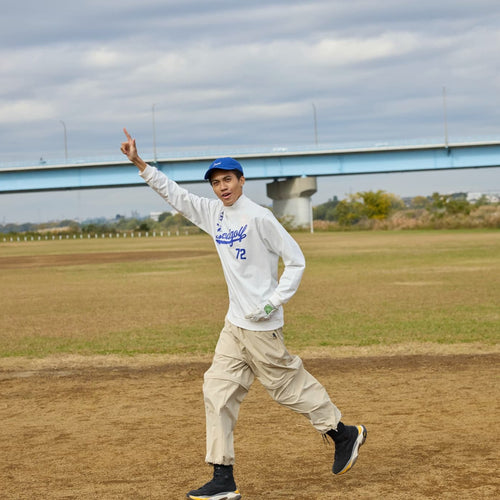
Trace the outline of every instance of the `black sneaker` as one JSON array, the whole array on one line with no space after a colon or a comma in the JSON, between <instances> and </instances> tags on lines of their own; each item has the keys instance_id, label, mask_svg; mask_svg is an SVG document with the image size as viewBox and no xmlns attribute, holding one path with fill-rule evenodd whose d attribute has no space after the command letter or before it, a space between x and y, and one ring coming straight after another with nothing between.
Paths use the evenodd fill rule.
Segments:
<instances>
[{"instance_id":1,"label":"black sneaker","mask_svg":"<svg viewBox=\"0 0 500 500\"><path fill-rule=\"evenodd\" d=\"M237 490L233 475L233 466L214 465L214 472L213 479L197 490L193 490L187 493L187 498L194 500L240 500L241 496Z\"/></svg>"},{"instance_id":2,"label":"black sneaker","mask_svg":"<svg viewBox=\"0 0 500 500\"><path fill-rule=\"evenodd\" d=\"M355 426L344 426L340 432L335 432L329 433L332 437L335 443L335 452L332 472L337 475L343 474L350 470L357 460L359 448L366 440L367 432L366 428L362 425Z\"/></svg>"}]
</instances>

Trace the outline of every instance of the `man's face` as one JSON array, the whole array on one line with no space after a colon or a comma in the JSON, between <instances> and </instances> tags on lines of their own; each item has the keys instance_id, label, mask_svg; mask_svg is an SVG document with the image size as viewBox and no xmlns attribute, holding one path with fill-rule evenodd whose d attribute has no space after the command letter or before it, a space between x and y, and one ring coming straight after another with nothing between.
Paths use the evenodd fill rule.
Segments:
<instances>
[{"instance_id":1,"label":"man's face","mask_svg":"<svg viewBox=\"0 0 500 500\"><path fill-rule=\"evenodd\" d=\"M242 190L245 179L242 175L239 179L234 172L225 170L216 170L211 174L210 182L214 192L219 199L223 202L224 206L232 206L242 194Z\"/></svg>"}]
</instances>

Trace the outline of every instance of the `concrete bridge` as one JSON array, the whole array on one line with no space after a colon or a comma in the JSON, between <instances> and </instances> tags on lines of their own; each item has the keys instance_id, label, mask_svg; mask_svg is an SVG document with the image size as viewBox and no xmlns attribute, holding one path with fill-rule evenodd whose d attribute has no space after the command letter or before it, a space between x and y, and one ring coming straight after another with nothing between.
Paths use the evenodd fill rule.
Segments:
<instances>
[{"instance_id":1,"label":"concrete bridge","mask_svg":"<svg viewBox=\"0 0 500 500\"><path fill-rule=\"evenodd\" d=\"M484 141L447 144L416 144L391 146L387 145L338 149L290 150L274 150L264 153L224 154L238 159L242 163L247 180L268 179L267 194L273 201L273 210L278 217L287 216L292 218L296 226L309 225L311 206L310 198L317 190L317 178L323 176L356 175L381 173L480 168L500 168L500 141ZM32 165L12 167L0 167L0 194L139 186L145 185L138 175L136 168L124 158L117 161L102 161L49 165ZM162 158L153 163L171 178L179 183L203 182L203 176L214 155L192 157Z\"/></svg>"}]
</instances>

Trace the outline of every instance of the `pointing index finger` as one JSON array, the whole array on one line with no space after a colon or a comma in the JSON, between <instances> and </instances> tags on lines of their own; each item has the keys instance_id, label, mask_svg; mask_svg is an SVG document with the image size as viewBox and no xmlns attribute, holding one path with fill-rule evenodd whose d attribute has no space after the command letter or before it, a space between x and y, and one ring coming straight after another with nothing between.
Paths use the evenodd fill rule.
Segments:
<instances>
[{"instance_id":1,"label":"pointing index finger","mask_svg":"<svg viewBox=\"0 0 500 500\"><path fill-rule=\"evenodd\" d=\"M126 128L123 128L123 130L128 140L131 141L132 139L132 138L128 132Z\"/></svg>"}]
</instances>

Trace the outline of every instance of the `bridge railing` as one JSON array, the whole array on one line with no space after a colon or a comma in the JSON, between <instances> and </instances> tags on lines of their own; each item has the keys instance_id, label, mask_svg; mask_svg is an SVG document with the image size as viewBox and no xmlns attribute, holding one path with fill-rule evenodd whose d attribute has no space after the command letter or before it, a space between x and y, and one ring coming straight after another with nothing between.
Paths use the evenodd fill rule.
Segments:
<instances>
[{"instance_id":1,"label":"bridge railing","mask_svg":"<svg viewBox=\"0 0 500 500\"><path fill-rule=\"evenodd\" d=\"M257 146L197 147L175 148L158 152L156 158L168 159L203 158L216 158L222 156L261 155L278 155L284 153L293 153L353 150L415 146L445 146L443 139L435 138L422 138L418 139L388 140L387 141L330 143L325 142L318 144L289 145ZM13 160L0 160L0 169L7 169L20 167L79 165L94 163L110 163L121 162L124 158L121 153L115 154L105 154L89 156L79 155L66 159L61 157L33 159ZM500 142L500 136L487 136L475 137L469 136L454 139L449 145L495 142ZM147 161L153 162L153 155L150 151L144 150L144 157Z\"/></svg>"}]
</instances>

